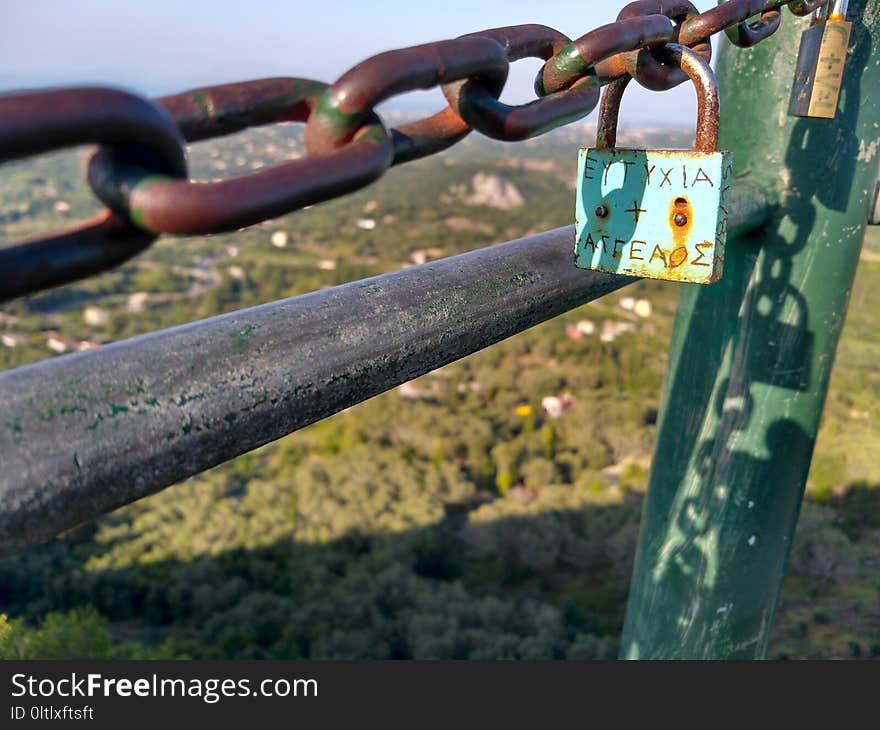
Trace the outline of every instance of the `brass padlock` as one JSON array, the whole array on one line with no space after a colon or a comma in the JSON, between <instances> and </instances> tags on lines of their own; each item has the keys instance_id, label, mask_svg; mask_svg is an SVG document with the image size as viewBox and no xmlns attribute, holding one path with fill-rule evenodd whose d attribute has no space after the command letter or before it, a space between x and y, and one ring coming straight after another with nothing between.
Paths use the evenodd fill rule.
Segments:
<instances>
[{"instance_id":1,"label":"brass padlock","mask_svg":"<svg viewBox=\"0 0 880 730\"><path fill-rule=\"evenodd\" d=\"M727 231L728 202L732 177L732 152L716 151L719 104L717 83L709 65L698 53L677 44L666 44L666 62L682 67L694 83L698 93L698 117L695 150L632 150L615 148L619 105L630 76L625 76L609 84L602 99L596 148L581 148L579 155L576 215L575 259L577 267L632 276L708 284L721 278Z\"/></svg>"},{"instance_id":2,"label":"brass padlock","mask_svg":"<svg viewBox=\"0 0 880 730\"><path fill-rule=\"evenodd\" d=\"M818 118L834 118L836 114L852 24L846 20L848 0L835 0L814 13L812 26L802 34L789 110L790 116Z\"/></svg>"}]
</instances>

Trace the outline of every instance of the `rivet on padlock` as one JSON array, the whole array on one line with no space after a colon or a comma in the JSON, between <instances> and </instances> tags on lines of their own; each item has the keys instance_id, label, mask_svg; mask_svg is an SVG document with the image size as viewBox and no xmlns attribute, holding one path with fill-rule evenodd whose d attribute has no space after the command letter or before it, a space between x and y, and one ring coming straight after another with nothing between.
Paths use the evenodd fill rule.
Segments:
<instances>
[{"instance_id":1,"label":"rivet on padlock","mask_svg":"<svg viewBox=\"0 0 880 730\"><path fill-rule=\"evenodd\" d=\"M834 118L836 114L852 24L845 19L849 0L836 0L815 11L811 27L802 34L789 109L790 116L818 118Z\"/></svg>"},{"instance_id":2,"label":"rivet on padlock","mask_svg":"<svg viewBox=\"0 0 880 730\"><path fill-rule=\"evenodd\" d=\"M577 267L641 277L709 284L721 278L727 230L728 201L732 176L732 152L716 151L719 104L717 83L709 65L698 53L677 44L665 45L666 62L682 67L694 83L698 93L697 137L694 150L632 150L615 148L619 105L630 76L625 76L609 84L602 99L596 148L581 148L579 155L576 218L575 258Z\"/></svg>"}]
</instances>

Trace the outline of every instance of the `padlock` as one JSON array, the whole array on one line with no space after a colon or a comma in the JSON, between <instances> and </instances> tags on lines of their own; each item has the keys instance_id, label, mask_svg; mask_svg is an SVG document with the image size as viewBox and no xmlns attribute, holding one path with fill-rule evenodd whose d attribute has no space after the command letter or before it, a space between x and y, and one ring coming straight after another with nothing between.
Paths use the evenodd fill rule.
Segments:
<instances>
[{"instance_id":1,"label":"padlock","mask_svg":"<svg viewBox=\"0 0 880 730\"><path fill-rule=\"evenodd\" d=\"M833 119L836 114L852 24L846 20L848 0L835 0L814 13L812 25L802 35L789 109L790 116Z\"/></svg>"},{"instance_id":2,"label":"padlock","mask_svg":"<svg viewBox=\"0 0 880 730\"><path fill-rule=\"evenodd\" d=\"M698 53L677 44L667 44L663 51L667 63L680 66L695 84L698 94L697 136L694 150L637 150L616 148L617 119L621 98L630 77L626 75L608 85L601 103L596 148L582 148L579 154L576 217L575 263L578 267L631 276L708 284L721 278L727 231L728 203L732 177L733 153L716 150L719 104L717 83L709 65Z\"/></svg>"}]
</instances>

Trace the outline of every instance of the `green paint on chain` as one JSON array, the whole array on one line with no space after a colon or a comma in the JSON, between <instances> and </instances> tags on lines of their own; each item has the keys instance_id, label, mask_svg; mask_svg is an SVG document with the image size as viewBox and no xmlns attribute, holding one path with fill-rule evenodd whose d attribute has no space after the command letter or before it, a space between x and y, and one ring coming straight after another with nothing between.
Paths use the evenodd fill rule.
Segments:
<instances>
[{"instance_id":1,"label":"green paint on chain","mask_svg":"<svg viewBox=\"0 0 880 730\"><path fill-rule=\"evenodd\" d=\"M570 43L547 62L546 68L539 72L535 80L535 92L540 98L551 93L544 86L544 74L550 74L554 77L572 80L584 75L591 67L574 45Z\"/></svg>"},{"instance_id":2,"label":"green paint on chain","mask_svg":"<svg viewBox=\"0 0 880 730\"><path fill-rule=\"evenodd\" d=\"M179 181L175 178L159 174L148 176L140 179L137 183L132 186L129 196L129 200L133 199L136 193L146 193L151 186L158 185L166 185ZM144 211L135 206L131 206L127 213L131 221L140 228L148 232L157 234L162 232L152 228L148 220Z\"/></svg>"},{"instance_id":3,"label":"green paint on chain","mask_svg":"<svg viewBox=\"0 0 880 730\"><path fill-rule=\"evenodd\" d=\"M315 109L314 114L324 127L338 134L347 134L357 129L364 117L364 112L352 113L344 112L339 107L339 100L329 88L322 96Z\"/></svg>"}]
</instances>

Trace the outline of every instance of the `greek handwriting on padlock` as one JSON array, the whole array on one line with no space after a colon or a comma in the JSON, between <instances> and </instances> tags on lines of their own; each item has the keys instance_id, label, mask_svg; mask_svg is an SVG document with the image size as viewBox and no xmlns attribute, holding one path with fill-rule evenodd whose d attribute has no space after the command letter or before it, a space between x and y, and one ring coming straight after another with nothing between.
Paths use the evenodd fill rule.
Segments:
<instances>
[{"instance_id":1,"label":"greek handwriting on padlock","mask_svg":"<svg viewBox=\"0 0 880 730\"><path fill-rule=\"evenodd\" d=\"M716 79L706 61L691 49L673 43L663 47L667 62L679 65L693 81L698 91L697 139L694 150L636 150L615 148L619 103L630 77L624 76L607 87L601 103L596 148L582 148L579 155L576 218L575 260L578 267L639 277L709 284L721 278L727 231L728 204L732 175L732 153L716 150L719 103Z\"/></svg>"}]
</instances>

